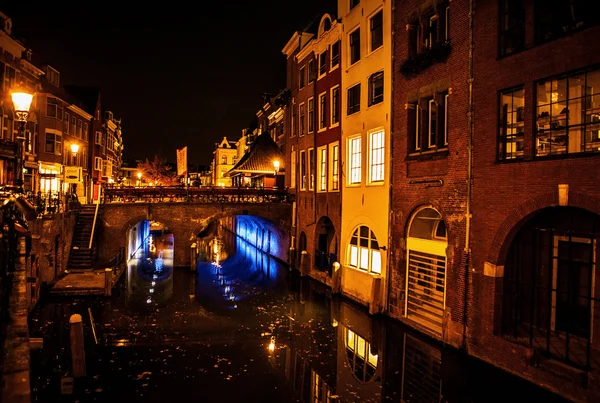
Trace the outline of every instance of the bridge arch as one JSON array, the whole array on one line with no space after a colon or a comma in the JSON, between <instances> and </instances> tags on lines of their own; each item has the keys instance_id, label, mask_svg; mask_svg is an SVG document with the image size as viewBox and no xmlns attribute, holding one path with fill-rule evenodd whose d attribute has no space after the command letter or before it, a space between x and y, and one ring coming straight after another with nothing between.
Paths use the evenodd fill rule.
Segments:
<instances>
[{"instance_id":1,"label":"bridge arch","mask_svg":"<svg viewBox=\"0 0 600 403\"><path fill-rule=\"evenodd\" d=\"M287 242L289 231L291 227L291 205L284 203L264 203L255 205L232 203L183 203L179 202L163 203L136 203L111 203L102 205L102 214L99 220L100 232L100 239L98 243L98 264L107 264L118 252L121 247L125 247L127 231L137 223L143 220L152 220L161 222L169 228L173 234L175 243L174 258L174 266L190 266L190 247L195 241L197 236L210 222L233 216L251 216L260 218L272 224L273 228L277 228L278 236L285 240L281 244L286 254L280 260L287 260Z\"/></svg>"}]
</instances>

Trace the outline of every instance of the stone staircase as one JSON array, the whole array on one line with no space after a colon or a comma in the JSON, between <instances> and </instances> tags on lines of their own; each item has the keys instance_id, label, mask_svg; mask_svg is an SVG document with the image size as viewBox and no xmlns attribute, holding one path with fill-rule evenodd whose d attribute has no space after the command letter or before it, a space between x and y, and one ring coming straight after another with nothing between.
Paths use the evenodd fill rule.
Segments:
<instances>
[{"instance_id":1,"label":"stone staircase","mask_svg":"<svg viewBox=\"0 0 600 403\"><path fill-rule=\"evenodd\" d=\"M91 204L81 206L77 219L74 231L70 254L69 253L68 270L72 271L91 270L96 260L98 230L99 224L97 221L94 231L93 239L91 248L89 248L89 242L92 230L96 206ZM101 206L97 215L100 216L102 208Z\"/></svg>"}]
</instances>

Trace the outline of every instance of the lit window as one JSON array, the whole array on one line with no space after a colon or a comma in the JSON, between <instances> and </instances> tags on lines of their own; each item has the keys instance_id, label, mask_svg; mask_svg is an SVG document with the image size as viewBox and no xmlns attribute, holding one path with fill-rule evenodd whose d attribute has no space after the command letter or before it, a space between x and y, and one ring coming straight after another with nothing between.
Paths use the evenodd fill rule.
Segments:
<instances>
[{"instance_id":1,"label":"lit window","mask_svg":"<svg viewBox=\"0 0 600 403\"><path fill-rule=\"evenodd\" d=\"M306 190L306 178L307 180L306 171L306 153L303 149L301 152L300 150L300 169L301 185L300 183L301 190Z\"/></svg>"},{"instance_id":2,"label":"lit window","mask_svg":"<svg viewBox=\"0 0 600 403\"><path fill-rule=\"evenodd\" d=\"M370 182L379 182L384 180L385 151L385 146L384 131L382 130L370 134Z\"/></svg>"},{"instance_id":3,"label":"lit window","mask_svg":"<svg viewBox=\"0 0 600 403\"><path fill-rule=\"evenodd\" d=\"M499 140L499 160L505 160L514 159L523 157L523 150L524 143L523 139L524 133L524 88L520 87L512 90L505 91L500 94L500 117Z\"/></svg>"},{"instance_id":4,"label":"lit window","mask_svg":"<svg viewBox=\"0 0 600 403\"><path fill-rule=\"evenodd\" d=\"M361 184L361 161L362 157L361 148L361 137L356 137L349 140L350 174L350 184Z\"/></svg>"},{"instance_id":5,"label":"lit window","mask_svg":"<svg viewBox=\"0 0 600 403\"><path fill-rule=\"evenodd\" d=\"M537 83L536 133L536 155L540 156L596 152L600 151L600 69L574 73L564 76Z\"/></svg>"},{"instance_id":6,"label":"lit window","mask_svg":"<svg viewBox=\"0 0 600 403\"><path fill-rule=\"evenodd\" d=\"M323 147L319 149L319 184L318 191L327 191L327 148Z\"/></svg>"},{"instance_id":7,"label":"lit window","mask_svg":"<svg viewBox=\"0 0 600 403\"><path fill-rule=\"evenodd\" d=\"M314 149L310 148L308 151L308 156L309 162L308 160L309 174L309 190L313 190L314 189L315 181L315 154Z\"/></svg>"},{"instance_id":8,"label":"lit window","mask_svg":"<svg viewBox=\"0 0 600 403\"><path fill-rule=\"evenodd\" d=\"M296 184L296 163L297 165L296 156L296 152L294 149L291 153L291 169L290 186L291 188L295 188Z\"/></svg>"},{"instance_id":9,"label":"lit window","mask_svg":"<svg viewBox=\"0 0 600 403\"><path fill-rule=\"evenodd\" d=\"M353 267L361 269L371 273L380 274L382 266L381 261L381 254L377 240L372 230L366 226L358 226L351 237L350 246L350 260L349 265Z\"/></svg>"},{"instance_id":10,"label":"lit window","mask_svg":"<svg viewBox=\"0 0 600 403\"><path fill-rule=\"evenodd\" d=\"M375 374L378 363L378 355L371 352L372 348L369 342L359 335L355 333L350 329L346 329L346 354L348 361L348 365L351 371L359 382L367 382L371 380Z\"/></svg>"},{"instance_id":11,"label":"lit window","mask_svg":"<svg viewBox=\"0 0 600 403\"><path fill-rule=\"evenodd\" d=\"M336 144L331 147L331 190L339 190L339 146L340 145Z\"/></svg>"}]
</instances>

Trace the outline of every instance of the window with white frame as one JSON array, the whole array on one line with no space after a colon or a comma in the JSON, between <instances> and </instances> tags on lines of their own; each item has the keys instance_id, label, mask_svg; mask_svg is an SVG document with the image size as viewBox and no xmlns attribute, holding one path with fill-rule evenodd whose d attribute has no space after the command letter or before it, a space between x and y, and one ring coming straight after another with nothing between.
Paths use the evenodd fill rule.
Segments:
<instances>
[{"instance_id":1,"label":"window with white frame","mask_svg":"<svg viewBox=\"0 0 600 403\"><path fill-rule=\"evenodd\" d=\"M347 100L347 115L350 115L360 111L360 83L359 83L349 88L348 87Z\"/></svg>"},{"instance_id":2,"label":"window with white frame","mask_svg":"<svg viewBox=\"0 0 600 403\"><path fill-rule=\"evenodd\" d=\"M325 51L319 55L319 78L325 75L327 71L327 51Z\"/></svg>"},{"instance_id":3,"label":"window with white frame","mask_svg":"<svg viewBox=\"0 0 600 403\"><path fill-rule=\"evenodd\" d=\"M299 106L299 136L303 136L305 133L305 105L306 104L302 103Z\"/></svg>"},{"instance_id":4,"label":"window with white frame","mask_svg":"<svg viewBox=\"0 0 600 403\"><path fill-rule=\"evenodd\" d=\"M340 50L340 41L338 41L331 45L331 69L333 69L339 66Z\"/></svg>"},{"instance_id":5,"label":"window with white frame","mask_svg":"<svg viewBox=\"0 0 600 403\"><path fill-rule=\"evenodd\" d=\"M383 45L383 10L378 11L370 20L370 38L371 52L377 49Z\"/></svg>"},{"instance_id":6,"label":"window with white frame","mask_svg":"<svg viewBox=\"0 0 600 403\"><path fill-rule=\"evenodd\" d=\"M306 152L307 151L304 150L300 151L300 177L301 181L300 186L301 190L306 190L307 186L307 180L306 159Z\"/></svg>"},{"instance_id":7,"label":"window with white frame","mask_svg":"<svg viewBox=\"0 0 600 403\"><path fill-rule=\"evenodd\" d=\"M102 158L98 157L95 157L94 164L94 170L99 171L101 171L103 166Z\"/></svg>"},{"instance_id":8,"label":"window with white frame","mask_svg":"<svg viewBox=\"0 0 600 403\"><path fill-rule=\"evenodd\" d=\"M310 133L314 132L315 117L314 102L314 98L309 98L308 101L308 133Z\"/></svg>"},{"instance_id":9,"label":"window with white frame","mask_svg":"<svg viewBox=\"0 0 600 403\"><path fill-rule=\"evenodd\" d=\"M331 89L331 115L330 126L338 125L340 116L340 105L339 86L336 86Z\"/></svg>"},{"instance_id":10,"label":"window with white frame","mask_svg":"<svg viewBox=\"0 0 600 403\"><path fill-rule=\"evenodd\" d=\"M380 182L384 180L385 166L385 138L383 129L370 134L370 182Z\"/></svg>"},{"instance_id":11,"label":"window with white frame","mask_svg":"<svg viewBox=\"0 0 600 403\"><path fill-rule=\"evenodd\" d=\"M326 129L327 125L327 116L326 93L323 93L319 95L319 130L321 130Z\"/></svg>"},{"instance_id":12,"label":"window with white frame","mask_svg":"<svg viewBox=\"0 0 600 403\"><path fill-rule=\"evenodd\" d=\"M53 117L62 120L63 118L63 107L62 103L59 99L52 97L47 97L47 116L49 117Z\"/></svg>"},{"instance_id":13,"label":"window with white frame","mask_svg":"<svg viewBox=\"0 0 600 403\"><path fill-rule=\"evenodd\" d=\"M368 82L369 87L368 102L368 106L370 106L383 102L384 98L384 72L378 72L371 75Z\"/></svg>"},{"instance_id":14,"label":"window with white frame","mask_svg":"<svg viewBox=\"0 0 600 403\"><path fill-rule=\"evenodd\" d=\"M361 225L356 228L351 237L349 249L348 265L375 274L381 274L382 265L380 248L376 237L372 230L368 226Z\"/></svg>"},{"instance_id":15,"label":"window with white frame","mask_svg":"<svg viewBox=\"0 0 600 403\"><path fill-rule=\"evenodd\" d=\"M296 151L292 149L291 154L291 166L290 187L295 189L296 185L296 168L297 160Z\"/></svg>"},{"instance_id":16,"label":"window with white frame","mask_svg":"<svg viewBox=\"0 0 600 403\"><path fill-rule=\"evenodd\" d=\"M315 181L315 150L311 147L308 151L308 157L309 179L309 190L313 190L314 189Z\"/></svg>"},{"instance_id":17,"label":"window with white frame","mask_svg":"<svg viewBox=\"0 0 600 403\"><path fill-rule=\"evenodd\" d=\"M327 147L325 146L318 149L318 156L319 160L318 162L319 170L318 175L319 179L318 184L318 191L322 192L327 190Z\"/></svg>"},{"instance_id":18,"label":"window with white frame","mask_svg":"<svg viewBox=\"0 0 600 403\"><path fill-rule=\"evenodd\" d=\"M306 73L306 68L304 67L302 67L299 72L299 88L301 89L305 87Z\"/></svg>"},{"instance_id":19,"label":"window with white frame","mask_svg":"<svg viewBox=\"0 0 600 403\"><path fill-rule=\"evenodd\" d=\"M331 153L330 162L331 164L330 169L331 181L330 190L339 190L339 144L334 144L330 147Z\"/></svg>"},{"instance_id":20,"label":"window with white frame","mask_svg":"<svg viewBox=\"0 0 600 403\"><path fill-rule=\"evenodd\" d=\"M361 145L361 136L349 139L349 153L350 169L349 184L361 184L361 168L362 170L361 162L362 158Z\"/></svg>"},{"instance_id":21,"label":"window with white frame","mask_svg":"<svg viewBox=\"0 0 600 403\"><path fill-rule=\"evenodd\" d=\"M98 131L96 131L95 134L95 144L100 145L102 145L102 132Z\"/></svg>"},{"instance_id":22,"label":"window with white frame","mask_svg":"<svg viewBox=\"0 0 600 403\"><path fill-rule=\"evenodd\" d=\"M62 155L62 134L46 132L45 135L45 152L51 154Z\"/></svg>"}]
</instances>

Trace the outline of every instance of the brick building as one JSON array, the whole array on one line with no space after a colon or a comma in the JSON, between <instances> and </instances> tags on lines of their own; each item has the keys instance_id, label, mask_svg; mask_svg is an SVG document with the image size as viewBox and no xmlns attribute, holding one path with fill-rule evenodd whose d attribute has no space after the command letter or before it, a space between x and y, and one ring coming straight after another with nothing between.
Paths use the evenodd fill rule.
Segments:
<instances>
[{"instance_id":1,"label":"brick building","mask_svg":"<svg viewBox=\"0 0 600 403\"><path fill-rule=\"evenodd\" d=\"M60 80L60 72L48 64L45 68L45 74L42 80L42 90L36 95L40 106L39 123L38 152L37 154L40 166L40 183L39 190L42 196L48 201L52 198L58 198L62 194L76 192L81 202L85 203L88 199L88 158L90 127L92 115L86 112L78 101L64 90ZM76 154L72 150L72 145L77 148Z\"/></svg>"},{"instance_id":2,"label":"brick building","mask_svg":"<svg viewBox=\"0 0 600 403\"><path fill-rule=\"evenodd\" d=\"M467 196L466 177L467 173L468 93L468 1L436 2L417 0L403 0L396 3L395 14L393 107L393 171L391 234L392 256L389 269L391 273L388 311L391 316L406 321L415 327L456 346L460 345L464 332L464 312L465 290L464 286L466 209Z\"/></svg>"},{"instance_id":3,"label":"brick building","mask_svg":"<svg viewBox=\"0 0 600 403\"><path fill-rule=\"evenodd\" d=\"M600 280L597 268L600 227L600 155L600 54L596 51L600 33L599 3L565 1L547 2L529 1L482 2L477 4L473 32L475 42L474 69L473 203L471 305L469 312L469 352L574 399L593 401L600 395L600 345L597 335L600 330Z\"/></svg>"},{"instance_id":4,"label":"brick building","mask_svg":"<svg viewBox=\"0 0 600 403\"><path fill-rule=\"evenodd\" d=\"M289 132L287 153L290 169L288 187L296 194L295 227L292 246L303 258L303 273L330 285L332 264L338 260L341 225L341 177L340 173L341 151L340 143L341 125L340 113L341 109L340 78L341 50L341 24L329 14L325 14L304 32L295 34L283 51L288 57L288 87L292 96L292 102L288 110Z\"/></svg>"},{"instance_id":5,"label":"brick building","mask_svg":"<svg viewBox=\"0 0 600 403\"><path fill-rule=\"evenodd\" d=\"M12 20L6 15L0 12L0 133L0 185L9 184L14 184L15 176L18 125L14 111L14 107L11 96L11 92L19 88L35 93L40 87L40 77L45 73L31 62L32 52L16 39L12 31ZM23 148L24 180L23 186L25 190L35 191L38 186L37 176L38 170L36 141L37 143L39 109L38 102L34 97L26 125Z\"/></svg>"}]
</instances>

